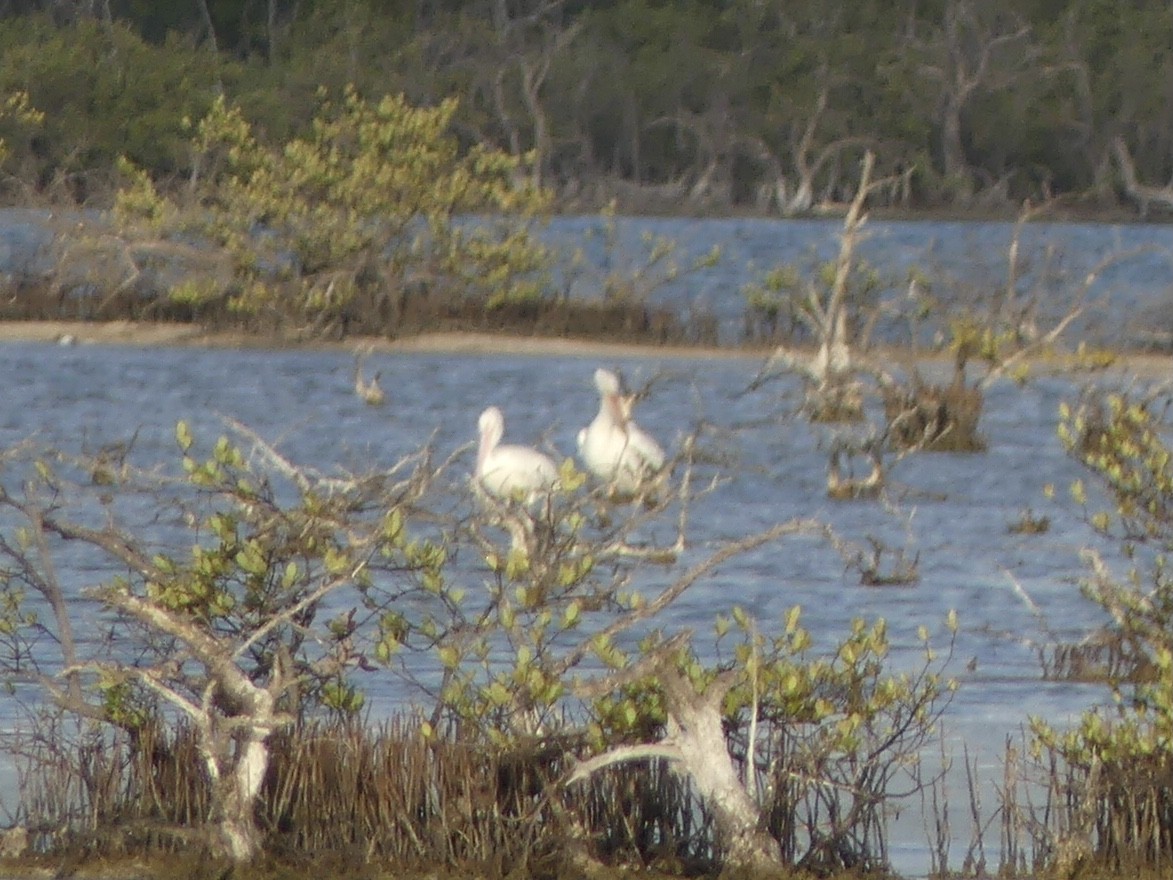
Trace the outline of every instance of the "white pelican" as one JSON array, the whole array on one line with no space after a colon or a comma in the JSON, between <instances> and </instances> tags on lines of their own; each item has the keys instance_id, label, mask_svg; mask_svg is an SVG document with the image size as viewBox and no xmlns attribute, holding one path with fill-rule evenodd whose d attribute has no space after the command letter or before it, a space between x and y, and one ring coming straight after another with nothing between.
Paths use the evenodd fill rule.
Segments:
<instances>
[{"instance_id":1,"label":"white pelican","mask_svg":"<svg viewBox=\"0 0 1173 880\"><path fill-rule=\"evenodd\" d=\"M665 465L665 455L658 443L638 426L632 418L633 396L622 394L618 377L607 369L598 368L593 376L600 395L599 412L589 426L579 431L577 439L580 454L589 471L623 495L633 495Z\"/></svg>"},{"instance_id":2,"label":"white pelican","mask_svg":"<svg viewBox=\"0 0 1173 880\"><path fill-rule=\"evenodd\" d=\"M475 474L476 479L480 486L493 497L503 501L520 497L527 505L550 492L558 478L558 468L551 458L533 448L516 445L500 445L504 430L504 418L499 408L490 405L478 418L479 443Z\"/></svg>"}]
</instances>

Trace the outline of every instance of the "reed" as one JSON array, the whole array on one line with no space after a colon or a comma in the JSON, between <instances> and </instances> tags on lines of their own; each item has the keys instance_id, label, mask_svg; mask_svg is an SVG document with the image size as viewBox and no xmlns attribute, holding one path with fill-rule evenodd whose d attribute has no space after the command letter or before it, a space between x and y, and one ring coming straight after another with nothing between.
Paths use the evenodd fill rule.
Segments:
<instances>
[{"instance_id":1,"label":"reed","mask_svg":"<svg viewBox=\"0 0 1173 880\"><path fill-rule=\"evenodd\" d=\"M561 785L588 747L569 731L494 745L479 733L427 733L419 719L406 714L376 724L338 715L303 722L270 738L273 757L257 812L268 856L285 864L337 864L340 877L380 868L398 872L443 869L490 878L561 875L587 864L688 876L719 871L724 846L704 802L664 759L650 758L600 770L581 785ZM995 805L984 804L976 759L965 753L963 806L972 834L958 867L949 865L953 817L945 771L925 781L913 756L920 739L864 759L821 750L817 732L785 719L762 717L752 774L763 811L763 824L781 845L785 863L813 873L884 870L887 863L887 821L893 780L904 774L904 789L920 790L935 876L1069 877L1092 870L1095 876L1162 876L1173 864L1173 762L1167 752L1117 756L1101 751L1084 759L1058 748L1008 740ZM209 846L204 834L214 799L190 728L153 717L134 731L47 719L18 745L23 760L21 824L32 852L93 863L126 856L188 860ZM734 723L727 729L731 754L746 768L746 732ZM941 740L941 767L953 766Z\"/></svg>"},{"instance_id":2,"label":"reed","mask_svg":"<svg viewBox=\"0 0 1173 880\"><path fill-rule=\"evenodd\" d=\"M1000 824L1000 848L997 869L999 877L1073 877L1077 876L1147 878L1167 877L1173 864L1173 768L1168 755L1155 755L1140 761L1135 754L1113 758L1103 754L1079 761L1055 748L1031 749L1031 744L1007 738L1002 775L998 788L998 804L990 815L974 813L975 826L983 827L997 820ZM986 869L967 856L962 875ZM934 865L934 877L951 873L944 863ZM977 781L970 775L971 802Z\"/></svg>"},{"instance_id":3,"label":"reed","mask_svg":"<svg viewBox=\"0 0 1173 880\"><path fill-rule=\"evenodd\" d=\"M665 760L651 758L602 770L581 785L560 785L587 747L569 734L493 746L481 736L425 735L417 718L405 715L372 725L357 719L334 716L302 723L271 737L272 757L258 811L267 854L296 864L328 854L348 865L383 865L402 870L447 868L486 877L559 875L576 863L656 870L681 875L715 871L722 861L722 845L705 804ZM59 722L25 745L22 783L33 852L100 859L206 851L212 797L190 729L155 719L137 731L65 731ZM766 722L761 736L775 745L758 758L765 823L782 844L788 862L813 870L879 867L886 861L884 790L895 767L879 764L864 770L815 756L806 738L788 735L781 724ZM731 747L737 755L740 735L731 728Z\"/></svg>"}]
</instances>

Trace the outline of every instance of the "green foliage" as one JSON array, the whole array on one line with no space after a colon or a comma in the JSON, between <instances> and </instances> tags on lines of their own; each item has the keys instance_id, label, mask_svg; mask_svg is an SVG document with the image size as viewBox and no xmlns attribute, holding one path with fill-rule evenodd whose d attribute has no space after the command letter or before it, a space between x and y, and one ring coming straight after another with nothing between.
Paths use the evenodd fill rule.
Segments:
<instances>
[{"instance_id":1,"label":"green foliage","mask_svg":"<svg viewBox=\"0 0 1173 880\"><path fill-rule=\"evenodd\" d=\"M949 319L947 348L954 356L958 370L962 372L970 361L975 359L992 366L1007 360L1020 346L1021 340L1013 329L990 325L969 315L963 314ZM1010 376L1020 382L1026 381L1030 367L1024 362L1016 366Z\"/></svg>"},{"instance_id":2,"label":"green foliage","mask_svg":"<svg viewBox=\"0 0 1173 880\"><path fill-rule=\"evenodd\" d=\"M545 254L532 237L528 224L545 208L546 195L520 182L521 162L492 149L475 147L462 154L448 130L457 104L449 100L434 108L413 108L399 95L369 103L349 88L337 104L324 95L310 134L274 148L261 142L240 110L221 98L195 127L193 145L200 164L194 203L181 205L158 193L144 174L131 168L128 184L119 194L115 212L124 229L170 227L170 233L198 232L231 255L233 280L227 306L243 314L330 328L354 308L399 298L405 286L422 285L444 297L470 297L490 304L537 298L544 289ZM178 294L188 301L206 288L186 286Z\"/></svg>"},{"instance_id":3,"label":"green foliage","mask_svg":"<svg viewBox=\"0 0 1173 880\"><path fill-rule=\"evenodd\" d=\"M443 605L417 625L416 640L422 635L432 643L444 675L441 696L447 714L463 723L471 722L488 737L502 741L555 724L570 693L569 676L589 653L610 664L624 662L608 640L595 641L591 631L638 604L639 599L616 592L611 574L597 563L602 548L596 529L574 498L586 478L567 460L561 470L560 489L532 519L521 504L507 503L470 532L484 564L484 583L475 589L444 579L437 565L430 590L443 599ZM505 527L505 535L484 527L496 521ZM402 628L402 620L396 616L392 625Z\"/></svg>"},{"instance_id":4,"label":"green foliage","mask_svg":"<svg viewBox=\"0 0 1173 880\"><path fill-rule=\"evenodd\" d=\"M346 493L330 497L303 483L297 500L282 499L266 473L258 473L237 445L222 435L206 457L195 456L196 442L185 422L175 429L186 477L198 496L187 517L199 539L184 556L165 551L155 554L142 589L145 598L183 616L217 638L246 638L250 647L243 658L271 674L275 663L292 664L300 678L300 698L335 710L354 712L363 706L362 694L346 680L346 670L364 662L353 641L355 622L346 615L322 623L315 633L315 610L321 597L343 585L365 590L371 582L367 556L376 551L386 567L406 564L395 542L399 535L383 532L381 518L371 521L376 533L356 544L356 533L343 527L360 512Z\"/></svg>"},{"instance_id":5,"label":"green foliage","mask_svg":"<svg viewBox=\"0 0 1173 880\"><path fill-rule=\"evenodd\" d=\"M1115 708L1088 710L1074 729L1060 730L1038 718L1031 720L1036 752L1057 756L1080 775L1081 785L1075 809L1079 814L1111 813L1111 822L1104 825L1098 841L1100 856L1160 863L1168 857L1168 844L1150 845L1149 841L1167 841L1170 829L1166 803L1169 766L1173 766L1173 584L1165 554L1173 543L1173 468L1161 411L1153 398L1135 399L1128 393L1089 392L1078 406L1063 405L1058 432L1067 453L1087 467L1108 496L1105 506L1092 510L1087 488L1078 482L1072 489L1074 499L1086 508L1089 521L1105 535L1115 537L1135 564L1125 577L1113 572L1094 552L1086 552L1090 572L1082 591L1108 613L1112 652L1119 658L1109 680Z\"/></svg>"},{"instance_id":6,"label":"green foliage","mask_svg":"<svg viewBox=\"0 0 1173 880\"><path fill-rule=\"evenodd\" d=\"M742 287L750 318L758 325L757 333L767 339L785 338L789 340L820 339L830 330L823 325L822 311L835 281L836 267L835 262L822 262L806 273L795 264L778 264ZM867 261L853 261L847 282L846 304L850 326L858 328L860 341L865 347L871 324L880 311L882 298L894 285Z\"/></svg>"},{"instance_id":7,"label":"green foliage","mask_svg":"<svg viewBox=\"0 0 1173 880\"><path fill-rule=\"evenodd\" d=\"M141 689L135 687L125 680L118 680L108 677L97 685L105 718L111 723L124 730L134 732L141 731L157 717L158 705Z\"/></svg>"},{"instance_id":8,"label":"green foliage","mask_svg":"<svg viewBox=\"0 0 1173 880\"><path fill-rule=\"evenodd\" d=\"M0 134L11 128L19 132L27 132L32 129L38 128L44 123L44 114L31 105L27 92L18 91L10 94L6 100L0 104ZM0 167L4 164L10 153L10 149L4 137L0 136Z\"/></svg>"},{"instance_id":9,"label":"green foliage","mask_svg":"<svg viewBox=\"0 0 1173 880\"><path fill-rule=\"evenodd\" d=\"M618 177L640 184L681 184L676 200L687 202L690 185L703 181L718 208L755 204L765 190L810 172L814 202L838 200L852 182L852 163L843 159L863 143L874 144L883 174L915 170L908 183L877 195L876 201L911 207L944 203L986 181L993 206L1001 208L1075 192L1094 196L1101 205L1113 197L1104 148L1116 132L1126 132L1143 181L1169 178L1170 59L1163 42L1172 14L1162 3L1038 3L862 4L843 1L774 3L628 0L558 7L558 14L522 5L341 2L269 5L272 19L228 2L206 3L209 20L196 7L137 2L118 3L112 23L82 14L52 18L6 12L0 40L0 94L25 88L36 105L51 110L42 138L20 150L21 175L39 182L60 174L106 172L123 152L160 180L190 169L181 118L200 118L215 93L227 94L270 139L282 142L310 131L318 86L337 94L351 82L364 94L404 93L413 104L435 105L449 95L461 97L452 125L464 141L496 146L516 156L540 146L543 178L577 184L582 196L601 178ZM945 169L941 140L949 94L964 103L964 169Z\"/></svg>"},{"instance_id":10,"label":"green foliage","mask_svg":"<svg viewBox=\"0 0 1173 880\"><path fill-rule=\"evenodd\" d=\"M1173 545L1173 464L1163 433L1164 426L1152 400L1136 400L1124 393L1094 394L1076 407L1061 405L1058 433L1066 451L1089 469L1106 487L1115 508L1089 511L1089 519L1100 531L1108 533L1118 526L1120 536L1127 540L1153 540L1165 549ZM1078 486L1072 489L1078 503L1086 504L1086 492Z\"/></svg>"},{"instance_id":11,"label":"green foliage","mask_svg":"<svg viewBox=\"0 0 1173 880\"><path fill-rule=\"evenodd\" d=\"M889 639L885 620L853 622L850 634L827 657L813 656L811 635L799 624L800 608L796 606L787 614L783 631L772 638L758 631L757 624L740 608L733 609L732 624L722 619L717 632L736 633L741 639L734 645L733 667L745 672L726 698L726 712L743 730L754 712L758 718L788 732L788 736L804 740L802 748L808 755L823 755L815 763L822 766L834 756L854 755L876 760L884 751L911 753L935 731L935 724L958 683L941 675L952 651L942 656L931 647L928 631L922 627L919 634L924 654L924 665L913 673L888 671ZM946 623L951 636L956 636L957 620L952 613Z\"/></svg>"},{"instance_id":12,"label":"green foliage","mask_svg":"<svg viewBox=\"0 0 1173 880\"><path fill-rule=\"evenodd\" d=\"M48 110L35 143L24 143L16 157L22 178L31 183L77 172L96 173L97 179L105 179L112 171L118 155L124 155L162 177L188 167L189 152L182 119L203 113L211 102L217 80L207 52L176 38L156 47L143 42L127 25L116 22L108 26L88 19L62 29L43 17L7 19L0 31L0 95L24 90L34 106ZM231 74L231 65L224 65L224 73Z\"/></svg>"},{"instance_id":13,"label":"green foliage","mask_svg":"<svg viewBox=\"0 0 1173 880\"><path fill-rule=\"evenodd\" d=\"M1093 507L1086 488L1079 482L1072 487L1072 498L1084 508L1087 519L1099 532L1120 542L1127 556L1137 561L1124 580L1114 574L1093 554L1088 555L1093 573L1083 586L1084 593L1108 612L1116 637L1132 659L1130 680L1110 682L1130 725L1155 726L1158 736L1173 744L1173 682L1168 659L1173 652L1173 586L1165 554L1173 544L1173 457L1166 439L1166 428L1155 400L1117 393L1090 393L1078 406L1062 405L1058 433L1066 451L1089 469L1107 494L1104 505ZM1131 700L1125 700L1127 687L1132 687ZM1141 547L1155 549L1154 553L1142 552Z\"/></svg>"},{"instance_id":14,"label":"green foliage","mask_svg":"<svg viewBox=\"0 0 1173 880\"><path fill-rule=\"evenodd\" d=\"M914 675L890 672L887 667L889 644L886 622L880 619L869 625L856 619L848 636L825 656L816 652L809 632L799 624L801 610L797 605L788 611L780 634L769 636L759 631L757 623L740 606L718 617L715 627L718 650L733 637L732 659L707 666L688 652L681 653L677 667L701 692L718 675L737 669L736 684L727 692L723 705L727 727L744 735L752 717L763 726L768 737L783 737L800 746L805 755L823 755L816 762L825 771L832 756L868 754L872 760L879 759L886 749L911 751L931 733L957 682L942 678L941 669L946 663L930 646L927 632L921 631L926 665ZM592 740L597 748L633 740L645 741L661 730L666 719L657 682L643 679L604 696L593 703ZM950 616L950 633L956 633L956 620Z\"/></svg>"}]
</instances>

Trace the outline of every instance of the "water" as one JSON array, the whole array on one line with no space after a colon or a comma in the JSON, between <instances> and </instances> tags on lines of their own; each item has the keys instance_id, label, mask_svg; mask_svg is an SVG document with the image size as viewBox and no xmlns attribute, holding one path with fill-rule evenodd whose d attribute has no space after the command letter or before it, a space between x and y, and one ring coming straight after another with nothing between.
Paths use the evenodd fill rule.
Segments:
<instances>
[{"instance_id":1,"label":"water","mask_svg":"<svg viewBox=\"0 0 1173 880\"><path fill-rule=\"evenodd\" d=\"M1018 735L1029 711L1063 725L1105 693L1092 687L1041 681L1038 646L1060 639L1076 639L1102 622L1099 613L1079 594L1079 548L1098 542L1065 499L1065 487L1082 472L1063 453L1055 433L1058 404L1076 398L1082 377L1043 376L1021 388L1005 381L989 388L982 426L990 448L980 455L919 454L900 461L890 473L890 501L832 502L824 495L827 433L794 416L799 388L786 380L744 395L760 364L756 359L706 360L651 355L607 361L636 387L655 376L654 390L637 417L671 452L699 424L727 482L699 502L692 515L688 564L721 544L796 516L831 522L844 540L865 546L870 536L919 558L920 581L909 587L869 588L827 545L805 538L790 538L724 565L694 589L663 623L668 632L692 627L703 645L715 614L738 602L768 631L797 603L819 647L830 647L858 616L889 620L895 666L914 667L919 656L917 628L927 626L940 644L947 612L956 608L962 624L950 672L963 686L944 717L948 744L965 742L991 780L999 776L998 762L1006 735ZM182 418L205 440L224 432L223 417L243 422L297 463L360 472L387 466L431 439L440 458L473 442L478 412L492 402L504 409L508 441L547 444L566 456L573 453L575 433L593 417L598 402L591 379L598 357L373 353L365 369L381 371L388 406L368 408L352 392L353 357L346 352L177 350L11 343L0 345L0 372L6 379L0 412L0 450L31 436L44 443L91 451L133 436L136 463L176 462L174 426ZM730 264L657 291L656 296L679 305L702 302L731 328L738 322L744 259L760 264L778 254L781 241L797 255L817 246L834 253L836 224L745 221L645 221L698 253L721 242ZM956 277L975 275L966 268L976 246L993 265L1009 233L1007 224L883 224L870 243L873 258L896 272L918 253L930 253ZM1163 245L1173 231L1160 227L1102 228L1082 225L1037 230L1087 259L1138 242ZM1104 310L1100 326L1128 327L1135 314L1158 307L1170 281L1157 260L1141 272L1112 279L1111 294L1125 311ZM922 875L928 868L928 846L917 804L909 803L894 827L893 853L899 871ZM377 712L392 711L412 698L395 684L369 675L363 683ZM1042 535L1012 535L1007 528L1027 510L1050 517L1051 529ZM0 797L10 806L15 793L11 767L0 776ZM551 234L578 235L590 220L568 220ZM954 815L962 813L964 786L954 783ZM958 827L955 854L964 850L969 831ZM1047 484L1055 485L1057 502L1043 497ZM471 449L459 466L471 471Z\"/></svg>"},{"instance_id":2,"label":"water","mask_svg":"<svg viewBox=\"0 0 1173 880\"><path fill-rule=\"evenodd\" d=\"M792 221L743 218L691 222L665 218L618 218L611 229L600 217L558 219L546 234L549 241L568 252L579 248L596 271L581 271L563 286L573 295L598 296L605 271L638 272L646 267L651 241L662 238L676 243L672 256L656 269L646 271L640 289L648 289L650 302L669 304L682 313L717 316L723 342L738 341L744 325L744 286L780 264L792 265L809 278L819 264L834 260L839 252L840 219ZM1151 224L1117 225L1038 222L1021 227L1014 284L1018 302L1037 298L1039 315L1052 322L1086 293L1085 309L1073 329L1090 342L1151 344L1155 339L1168 347L1173 326L1173 226ZM877 270L883 301L905 313L911 271L921 282L920 292L939 305L927 330L940 329L947 312L961 309L985 314L1010 283L1007 254L1016 234L1013 222L869 221L864 227L856 250L857 259ZM722 259L710 269L690 269L717 245ZM882 320L878 331L897 338L908 333L903 320L887 326ZM667 264L682 271L673 283L657 285Z\"/></svg>"}]
</instances>

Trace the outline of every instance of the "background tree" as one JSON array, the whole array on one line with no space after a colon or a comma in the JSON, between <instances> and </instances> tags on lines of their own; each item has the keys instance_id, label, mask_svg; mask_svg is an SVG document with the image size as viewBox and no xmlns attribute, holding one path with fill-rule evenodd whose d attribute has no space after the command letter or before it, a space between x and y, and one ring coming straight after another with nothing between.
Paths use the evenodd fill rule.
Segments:
<instances>
[{"instance_id":1,"label":"background tree","mask_svg":"<svg viewBox=\"0 0 1173 880\"><path fill-rule=\"evenodd\" d=\"M205 55L176 39L159 48L146 44L123 23L108 25L88 19L61 29L46 18L35 17L6 22L0 33L0 94L23 89L35 106L49 108L37 138L14 156L26 170L26 181L49 197L85 201L92 192L100 202L110 189L116 156L122 154L153 170L162 182L189 166L190 154L183 118L202 116L212 101L217 72L210 70ZM231 83L231 67L226 63L217 69Z\"/></svg>"},{"instance_id":2,"label":"background tree","mask_svg":"<svg viewBox=\"0 0 1173 880\"><path fill-rule=\"evenodd\" d=\"M10 94L0 105L0 167L3 167L12 152L8 142L14 138L26 139L43 124L44 115L30 104L27 93L18 91ZM11 178L17 181L21 179L18 173Z\"/></svg>"},{"instance_id":3,"label":"background tree","mask_svg":"<svg viewBox=\"0 0 1173 880\"><path fill-rule=\"evenodd\" d=\"M983 94L1008 88L1016 78L1024 76L1032 51L1029 43L1030 27L1026 23L966 0L948 0L939 27L925 48L927 57L922 63L922 77L937 84L939 149L943 175L963 203L970 198L974 190L973 171L967 154L964 127L968 121L967 112L975 98Z\"/></svg>"},{"instance_id":4,"label":"background tree","mask_svg":"<svg viewBox=\"0 0 1173 880\"><path fill-rule=\"evenodd\" d=\"M1160 43L1170 24L1168 4L1147 0L1122 7L1098 0L1073 3L952 0L929 3L728 3L717 7L687 0L396 2L361 0L267 0L145 4L134 0L105 3L8 3L0 11L16 38L0 60L0 80L27 91L50 115L46 144L56 144L55 128L67 126L106 168L133 127L171 113L173 126L193 109L189 100L165 101L201 82L233 99L275 141L307 131L318 85L337 91L352 83L365 95L402 94L427 107L455 96L461 100L451 125L463 148L478 143L518 155L536 148L540 178L595 209L619 194L636 204L656 187L664 209L723 210L746 205L778 211L844 199L853 188L856 144L874 150L880 176L917 170L883 201L911 207L965 203L982 194L986 207L1013 211L1022 201L1076 193L1108 206L1117 199L1110 147L1124 135L1141 179L1158 187L1171 178L1167 47ZM165 175L184 162L167 139L157 139L156 157L146 157L153 174ZM73 56L99 77L63 86ZM152 86L182 58L192 74L184 82L163 77L163 94ZM125 43L129 33L150 47L177 46L159 56ZM125 84L93 91L112 69L123 72ZM134 149L145 154L152 138Z\"/></svg>"}]
</instances>

